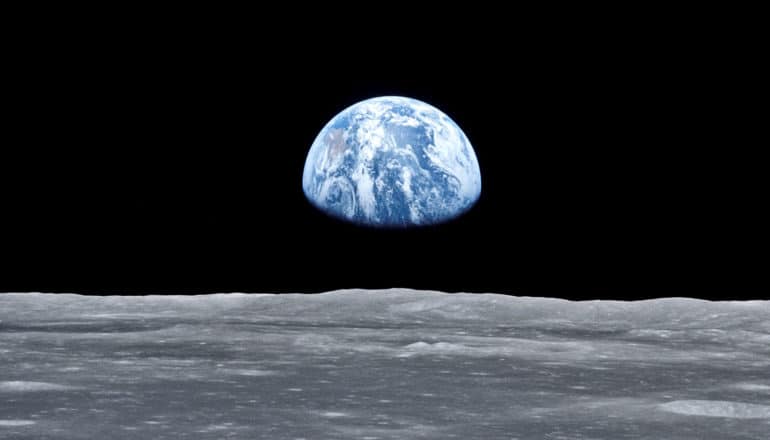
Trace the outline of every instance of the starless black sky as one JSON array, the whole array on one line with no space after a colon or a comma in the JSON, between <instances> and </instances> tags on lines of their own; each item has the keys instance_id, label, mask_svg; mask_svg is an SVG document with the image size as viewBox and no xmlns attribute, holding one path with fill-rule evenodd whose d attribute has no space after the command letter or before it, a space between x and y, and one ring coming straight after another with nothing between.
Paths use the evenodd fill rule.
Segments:
<instances>
[{"instance_id":1,"label":"starless black sky","mask_svg":"<svg viewBox=\"0 0 770 440\"><path fill-rule=\"evenodd\" d=\"M740 149L726 121L714 117L720 98L711 76L705 78L699 64L679 51L657 52L622 45L594 51L559 45L513 51L503 63L471 63L462 69L448 69L443 61L426 59L420 69L359 69L348 59L328 59L324 65L304 66L301 59L281 68L279 59L238 56L238 49L205 51L179 46L132 51L129 44L119 50L111 46L76 56L52 51L21 87L28 97L16 113L22 136L5 139L11 155L5 163L2 218L4 266L0 290L70 291L88 293L198 293L219 291L314 292L340 288L410 288L586 298L630 299L674 295L718 299L765 297L757 238L762 228L760 178L756 158ZM305 154L322 126L339 111L360 100L382 95L404 95L426 101L450 115L467 134L476 151L482 171L482 197L474 209L454 222L420 230L382 231L355 227L326 217L306 202L300 185Z\"/></svg>"}]
</instances>

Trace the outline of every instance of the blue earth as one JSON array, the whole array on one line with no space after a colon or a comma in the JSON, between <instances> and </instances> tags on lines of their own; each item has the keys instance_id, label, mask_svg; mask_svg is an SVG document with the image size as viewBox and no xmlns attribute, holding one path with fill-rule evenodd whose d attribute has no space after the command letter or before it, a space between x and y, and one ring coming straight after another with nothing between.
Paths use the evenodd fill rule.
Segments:
<instances>
[{"instance_id":1,"label":"blue earth","mask_svg":"<svg viewBox=\"0 0 770 440\"><path fill-rule=\"evenodd\" d=\"M303 175L303 190L308 199L318 208L330 215L358 224L379 227L403 227L429 225L444 222L457 217L472 207L479 198L481 190L481 175L476 155L466 135L447 115L431 105L411 98L389 96L369 99L358 103L344 110L332 119L320 132L311 147L306 160Z\"/></svg>"}]
</instances>

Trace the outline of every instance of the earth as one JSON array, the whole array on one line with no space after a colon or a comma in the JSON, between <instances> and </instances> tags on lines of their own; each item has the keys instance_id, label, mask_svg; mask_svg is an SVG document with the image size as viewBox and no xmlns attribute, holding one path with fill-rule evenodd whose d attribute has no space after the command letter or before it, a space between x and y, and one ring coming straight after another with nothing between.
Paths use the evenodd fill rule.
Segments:
<instances>
[{"instance_id":1,"label":"earth","mask_svg":"<svg viewBox=\"0 0 770 440\"><path fill-rule=\"evenodd\" d=\"M481 177L478 161L469 140L457 124L441 111L426 103L406 97L377 97L360 102L344 110L332 119L321 131L310 148L303 173L303 190L309 200L317 207L332 216L367 226L403 227L436 224L456 218L472 207L479 198L481 190Z\"/></svg>"}]
</instances>

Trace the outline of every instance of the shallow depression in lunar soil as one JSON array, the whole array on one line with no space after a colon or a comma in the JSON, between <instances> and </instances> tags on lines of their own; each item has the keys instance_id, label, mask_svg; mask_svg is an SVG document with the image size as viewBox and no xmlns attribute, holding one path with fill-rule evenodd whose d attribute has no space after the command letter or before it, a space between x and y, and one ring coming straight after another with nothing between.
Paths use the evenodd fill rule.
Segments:
<instances>
[{"instance_id":1,"label":"shallow depression in lunar soil","mask_svg":"<svg viewBox=\"0 0 770 440\"><path fill-rule=\"evenodd\" d=\"M0 294L0 439L394 439L766 439L770 428L770 302L710 302L677 298L635 302L573 302L551 299L398 290L378 291L349 290L317 295L264 295L224 294L200 296L94 297L36 294Z\"/></svg>"}]
</instances>

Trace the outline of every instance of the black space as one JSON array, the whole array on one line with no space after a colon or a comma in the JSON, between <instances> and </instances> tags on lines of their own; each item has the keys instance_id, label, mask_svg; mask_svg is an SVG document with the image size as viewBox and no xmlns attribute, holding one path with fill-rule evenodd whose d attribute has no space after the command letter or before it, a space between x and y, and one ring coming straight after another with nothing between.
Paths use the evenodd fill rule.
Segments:
<instances>
[{"instance_id":1,"label":"black space","mask_svg":"<svg viewBox=\"0 0 770 440\"><path fill-rule=\"evenodd\" d=\"M466 59L462 69L451 69L453 58L419 52L420 69L397 68L407 62L388 54L387 71L370 62L360 68L351 58L326 56L311 60L283 52L289 61L258 49L245 54L243 46L208 48L179 39L170 42L95 44L77 50L52 43L23 74L27 77L13 87L22 95L10 122L15 130L5 138L1 214L3 263L0 290L97 293L316 292L341 288L386 288L390 287L568 297L630 299L666 296L690 296L715 299L768 298L763 266L766 192L761 183L767 170L723 105L732 83L714 73L710 59L693 56L693 48L625 44L594 46L563 41L499 49L497 62ZM473 210L455 222L420 230L380 231L355 227L327 218L306 202L300 185L304 158L317 133L337 112L360 100L379 95L403 95L429 102L451 116L471 139L482 169L482 197Z\"/></svg>"}]
</instances>

